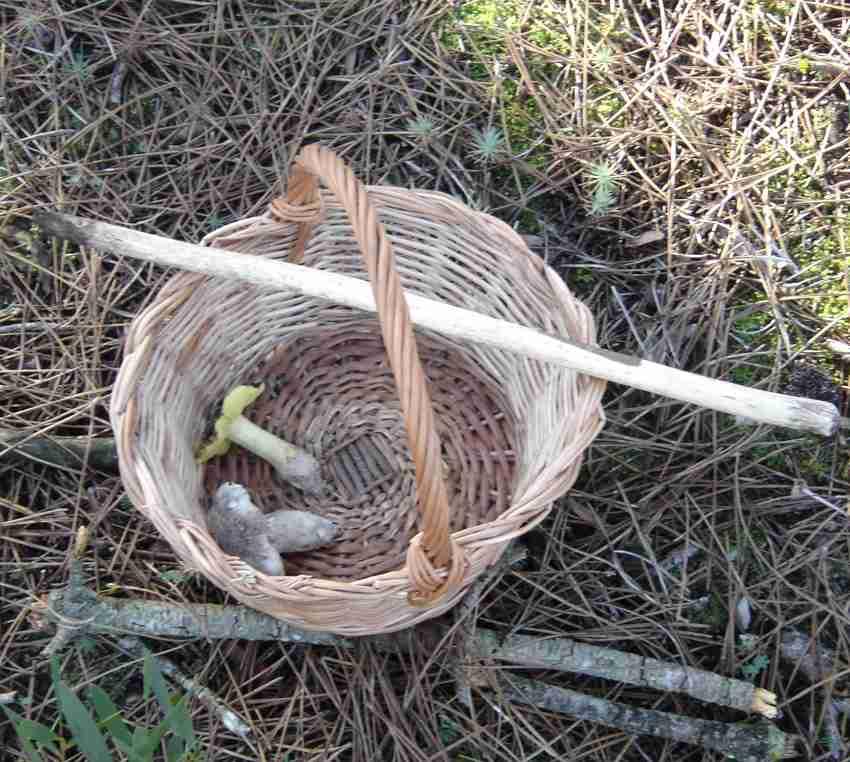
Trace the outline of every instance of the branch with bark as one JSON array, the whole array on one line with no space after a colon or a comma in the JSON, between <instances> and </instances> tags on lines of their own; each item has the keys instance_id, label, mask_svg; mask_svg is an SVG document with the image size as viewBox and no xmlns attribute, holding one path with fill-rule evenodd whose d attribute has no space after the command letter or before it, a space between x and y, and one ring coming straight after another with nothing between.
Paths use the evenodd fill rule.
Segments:
<instances>
[{"instance_id":1,"label":"branch with bark","mask_svg":"<svg viewBox=\"0 0 850 762\"><path fill-rule=\"evenodd\" d=\"M767 722L753 725L718 723L629 706L559 688L545 683L506 675L504 669L484 669L481 664L498 662L540 669L578 672L645 687L685 692L699 699L775 717L775 696L741 681L562 638L538 639L522 635L501 636L494 631L480 628L466 633L472 663L458 664L458 671L466 674L465 685L478 689L488 702L493 696L606 724L629 733L656 735L735 755L739 759L772 760L790 756L798 741ZM346 648L354 647L354 639L297 628L256 611L239 606L169 603L98 595L86 587L80 559L88 541L85 528L78 534L67 588L54 591L33 605L34 612L42 617L43 625L54 624L58 632L45 652L53 653L84 632L139 637L269 640ZM378 649L391 651L401 647L422 647L423 639L436 645L447 633L447 626L428 622L419 628L368 638ZM189 688L224 718L229 711L205 689L188 680Z\"/></svg>"},{"instance_id":2,"label":"branch with bark","mask_svg":"<svg viewBox=\"0 0 850 762\"><path fill-rule=\"evenodd\" d=\"M798 737L787 734L766 720L755 723L729 723L692 718L660 711L634 707L513 675L506 675L501 670L497 677L497 694L512 702L525 704L613 727L629 733L653 736L695 745L733 757L738 760L767 761L797 756Z\"/></svg>"},{"instance_id":3,"label":"branch with bark","mask_svg":"<svg viewBox=\"0 0 850 762\"><path fill-rule=\"evenodd\" d=\"M100 470L118 472L118 459L114 439L110 437L74 437L50 436L40 432L26 432L0 428L0 459L27 459L62 468L79 468L84 465Z\"/></svg>"}]
</instances>

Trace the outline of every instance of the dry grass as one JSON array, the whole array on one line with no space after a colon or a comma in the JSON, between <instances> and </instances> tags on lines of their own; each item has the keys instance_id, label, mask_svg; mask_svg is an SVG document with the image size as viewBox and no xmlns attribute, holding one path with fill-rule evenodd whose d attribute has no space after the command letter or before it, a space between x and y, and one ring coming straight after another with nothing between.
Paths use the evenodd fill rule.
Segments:
<instances>
[{"instance_id":1,"label":"dry grass","mask_svg":"<svg viewBox=\"0 0 850 762\"><path fill-rule=\"evenodd\" d=\"M824 349L827 338L847 339L850 260L848 94L850 22L838 2L601 3L596 0L465 2L453 14L440 2L179 2L25 3L0 0L2 100L0 158L0 414L4 426L62 435L107 433L106 405L126 324L167 275L160 270L44 242L28 228L27 213L44 204L193 241L220 224L255 213L276 193L290 157L305 142L319 140L341 151L369 181L441 189L519 224L539 251L593 307L602 345L712 376L780 390L801 363L818 367L846 390L847 369ZM846 670L817 686L779 657L779 633L794 626L835 649L842 665L850 658L846 443L740 424L729 417L614 387L607 396L608 425L591 450L580 482L546 526L531 533L529 568L507 576L486 595L477 614L482 625L534 634L562 634L732 675L760 656L770 661L754 680L780 695L783 728L805 737L809 759L826 759L850 733L847 716L830 717L829 702L847 690ZM473 716L456 700L449 663L454 644L386 655L364 643L346 652L278 644L196 642L171 646L171 657L250 721L257 732L253 749L227 733L202 705L192 708L209 759L579 760L714 759L698 750L478 698ZM81 523L96 527L88 569L98 589L177 600L223 600L204 580L184 577L154 530L123 501L120 480L105 474L0 460L0 692L18 690L32 699L25 711L44 722L56 716L45 665L37 654L48 638L28 620L27 603L65 580L68 538ZM105 685L138 722L150 722L152 708L139 699L139 672L104 639L68 651L65 674ZM739 718L681 697L544 674L542 678L643 706L730 720ZM474 134L493 126L505 140L492 160L484 160ZM748 633L741 633L734 613L745 599L752 615ZM17 760L11 726L3 722L0 743ZM610 192L590 215L601 176Z\"/></svg>"}]
</instances>

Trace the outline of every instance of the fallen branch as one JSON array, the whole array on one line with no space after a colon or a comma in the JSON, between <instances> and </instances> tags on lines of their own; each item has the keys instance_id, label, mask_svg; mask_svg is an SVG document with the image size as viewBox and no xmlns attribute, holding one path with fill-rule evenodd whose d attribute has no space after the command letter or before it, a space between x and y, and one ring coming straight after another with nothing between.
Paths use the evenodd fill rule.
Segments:
<instances>
[{"instance_id":1,"label":"fallen branch","mask_svg":"<svg viewBox=\"0 0 850 762\"><path fill-rule=\"evenodd\" d=\"M541 639L523 635L514 635L503 638L493 631L479 630L476 637L478 651L483 657L543 669L572 672L664 691L681 692L703 701L775 718L778 714L775 694L759 688L748 682L689 667L563 638Z\"/></svg>"},{"instance_id":2,"label":"fallen branch","mask_svg":"<svg viewBox=\"0 0 850 762\"><path fill-rule=\"evenodd\" d=\"M348 641L329 634L299 629L247 607L206 604L181 604L139 599L122 599L96 594L82 584L82 573L78 563L72 563L68 587L51 592L46 599L33 605L33 610L58 627L57 637L66 633L72 638L85 633L92 633L160 638L185 638L267 640L325 645L352 645L352 641ZM47 653L59 650L50 643Z\"/></svg>"},{"instance_id":3,"label":"fallen branch","mask_svg":"<svg viewBox=\"0 0 850 762\"><path fill-rule=\"evenodd\" d=\"M840 416L834 404L745 387L542 333L527 327L496 319L407 292L405 296L413 323L454 338L501 348L521 355L575 369L586 374L682 401L775 425L831 435L839 428ZM50 234L82 246L232 280L243 280L265 289L301 293L373 313L376 309L371 285L364 280L248 254L230 252L174 240L102 222L44 210L35 215L35 222Z\"/></svg>"},{"instance_id":4,"label":"fallen branch","mask_svg":"<svg viewBox=\"0 0 850 762\"><path fill-rule=\"evenodd\" d=\"M653 735L703 746L745 760L775 760L794 755L797 739L766 723L755 725L712 722L619 704L531 680L502 676L502 670L482 668L481 661L509 660L521 666L580 672L640 686L691 693L697 698L775 717L775 696L740 681L561 638L544 640L515 635L502 640L493 630L466 630L467 649L477 664L462 664L457 671L465 674L457 681L462 695L472 709L471 686L494 689L504 698L619 728L628 733ZM243 607L164 603L156 601L124 600L98 595L85 586L81 559L88 542L88 529L79 529L71 560L68 587L53 592L32 606L35 615L58 626L56 634L43 653L53 654L84 633L101 633L156 637L266 640L352 648L356 640L331 634L300 630L259 612ZM446 628L432 622L397 633L369 637L369 642L384 651L400 647L422 647L423 639L436 643L446 634ZM234 732L243 732L245 725L213 695L172 666L163 668L185 689L209 705ZM124 638L118 645L136 656L137 640ZM480 588L471 605L478 605Z\"/></svg>"},{"instance_id":5,"label":"fallen branch","mask_svg":"<svg viewBox=\"0 0 850 762\"><path fill-rule=\"evenodd\" d=\"M183 638L269 640L351 648L355 641L328 633L303 630L246 607L205 604L180 604L150 600L114 598L97 594L85 587L79 553L75 552L67 587L53 592L32 607L48 621L58 626L57 638L63 647L69 638L84 633L103 633L161 638ZM649 688L686 693L698 699L769 717L776 717L775 695L745 682L707 672L562 638L540 639L519 635L504 638L492 630L476 629L471 637L469 653L473 661L488 660L508 661L515 665L580 673ZM371 637L369 641L382 649L415 642L414 632L429 633L429 626L421 626L416 630ZM435 644L446 631L438 625L430 625ZM77 549L86 543L84 537L77 540ZM51 643L47 649L57 650Z\"/></svg>"},{"instance_id":6,"label":"fallen branch","mask_svg":"<svg viewBox=\"0 0 850 762\"><path fill-rule=\"evenodd\" d=\"M497 678L497 692L502 698L617 728L631 734L649 735L695 745L731 756L738 760L771 761L797 756L798 736L787 734L768 722L750 723L728 723L698 719L659 711L634 707L528 679L500 674Z\"/></svg>"},{"instance_id":7,"label":"fallen branch","mask_svg":"<svg viewBox=\"0 0 850 762\"><path fill-rule=\"evenodd\" d=\"M58 437L35 433L24 432L7 429L0 429L0 461L7 458L28 459L59 467L78 468L85 464L99 470L114 472L118 471L118 459L114 439L110 437Z\"/></svg>"}]
</instances>

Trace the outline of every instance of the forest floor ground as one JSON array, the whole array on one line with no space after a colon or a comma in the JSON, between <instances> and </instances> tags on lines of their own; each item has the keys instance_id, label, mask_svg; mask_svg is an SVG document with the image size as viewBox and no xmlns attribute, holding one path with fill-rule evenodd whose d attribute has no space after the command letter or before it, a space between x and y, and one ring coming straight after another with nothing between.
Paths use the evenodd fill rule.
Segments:
<instances>
[{"instance_id":1,"label":"forest floor ground","mask_svg":"<svg viewBox=\"0 0 850 762\"><path fill-rule=\"evenodd\" d=\"M80 250L39 235L30 215L45 206L194 242L222 224L263 212L300 146L317 140L339 152L366 182L444 191L511 224L594 312L601 346L747 386L829 399L847 416L850 252L850 20L841 2L556 0L256 2L0 1L0 418L3 427L53 436L109 436L108 404L128 323L171 274L159 268ZM529 559L489 588L476 611L478 624L506 633L565 636L749 680L779 695L782 729L803 736L808 759L847 759L850 718L833 710L850 685L850 544L846 432L827 438L748 423L723 414L610 384L604 401L608 423L588 451L579 480L543 525L525 537ZM363 643L355 651L274 643L191 641L157 646L252 723L254 747L231 735L201 703L191 708L205 758L289 760L717 760L710 752L533 709L481 702L474 716L457 700L449 652L402 651L389 655ZM224 601L226 596L201 577L185 572L151 524L125 500L119 476L89 468L57 467L0 456L0 692L19 691L30 702L21 712L48 724L57 718L48 665L40 653L50 636L34 625L28 606L67 580L69 542L80 525L91 525L94 537L85 568L99 592L176 601ZM107 638L82 639L63 654L63 670L81 684L102 683L134 722L147 723L157 710L140 694L141 672ZM733 722L745 716L682 697L579 676L538 672L540 679L637 706ZM779 653L782 633L797 630L836 652L836 671L816 684ZM13 726L1 721L0 744L15 759Z\"/></svg>"}]
</instances>

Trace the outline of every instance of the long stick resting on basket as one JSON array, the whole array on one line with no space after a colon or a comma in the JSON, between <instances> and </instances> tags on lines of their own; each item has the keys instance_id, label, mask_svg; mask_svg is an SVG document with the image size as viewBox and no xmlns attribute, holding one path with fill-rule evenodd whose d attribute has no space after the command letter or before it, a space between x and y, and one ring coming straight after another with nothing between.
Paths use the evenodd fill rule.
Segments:
<instances>
[{"instance_id":1,"label":"long stick resting on basket","mask_svg":"<svg viewBox=\"0 0 850 762\"><path fill-rule=\"evenodd\" d=\"M405 296L413 323L451 337L496 347L532 358L562 365L592 376L759 422L830 436L838 429L841 419L837 408L830 403L754 389L684 371L623 354L592 347L406 292ZM265 289L292 291L373 313L376 309L371 287L367 281L290 263L178 241L103 222L42 210L35 215L35 220L46 232L79 245L222 278L243 280Z\"/></svg>"}]
</instances>

